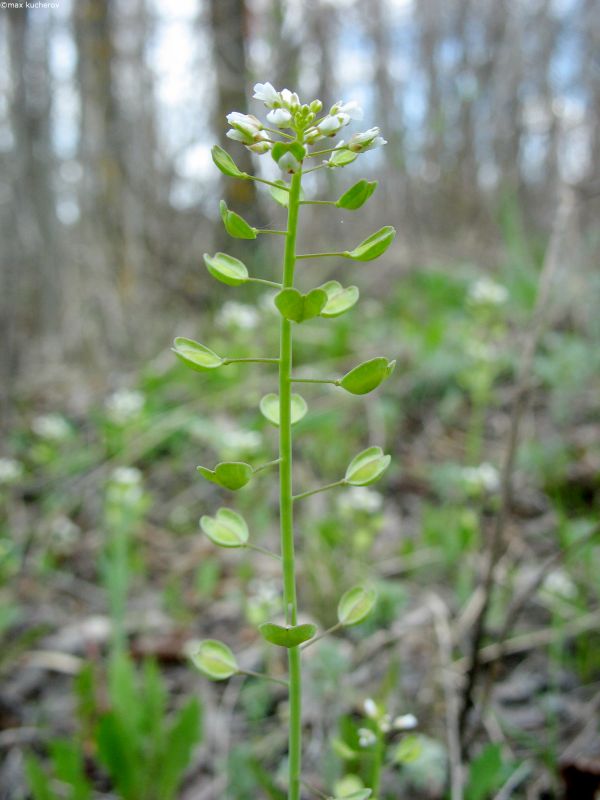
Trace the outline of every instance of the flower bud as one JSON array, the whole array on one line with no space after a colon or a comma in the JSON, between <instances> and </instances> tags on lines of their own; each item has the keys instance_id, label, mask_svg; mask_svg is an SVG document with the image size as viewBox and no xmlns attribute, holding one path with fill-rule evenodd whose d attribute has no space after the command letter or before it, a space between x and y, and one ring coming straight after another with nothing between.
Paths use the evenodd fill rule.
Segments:
<instances>
[{"instance_id":1,"label":"flower bud","mask_svg":"<svg viewBox=\"0 0 600 800\"><path fill-rule=\"evenodd\" d=\"M323 105L321 101L317 99L311 102L309 107L312 113L319 113L322 109Z\"/></svg>"},{"instance_id":2,"label":"flower bud","mask_svg":"<svg viewBox=\"0 0 600 800\"><path fill-rule=\"evenodd\" d=\"M380 130L378 127L374 127L364 132L355 134L350 139L346 147L353 152L359 153L371 149L388 144L380 135Z\"/></svg>"}]
</instances>

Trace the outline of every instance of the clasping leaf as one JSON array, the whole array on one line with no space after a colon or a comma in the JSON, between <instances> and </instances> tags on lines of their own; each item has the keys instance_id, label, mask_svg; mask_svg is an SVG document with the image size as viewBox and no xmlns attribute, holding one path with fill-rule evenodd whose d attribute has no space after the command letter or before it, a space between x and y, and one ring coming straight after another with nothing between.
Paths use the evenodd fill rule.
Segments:
<instances>
[{"instance_id":1,"label":"clasping leaf","mask_svg":"<svg viewBox=\"0 0 600 800\"><path fill-rule=\"evenodd\" d=\"M264 417L275 426L279 426L280 421L279 396L274 393L269 393L262 398L259 405L260 410ZM308 410L306 402L301 395L293 393L291 396L291 424L293 425L299 421L304 417Z\"/></svg>"},{"instance_id":2,"label":"clasping leaf","mask_svg":"<svg viewBox=\"0 0 600 800\"><path fill-rule=\"evenodd\" d=\"M221 462L212 470L202 466L197 467L198 472L208 480L223 487L234 491L239 489L246 485L250 480L253 474L254 470L249 464L242 462Z\"/></svg>"},{"instance_id":3,"label":"clasping leaf","mask_svg":"<svg viewBox=\"0 0 600 800\"><path fill-rule=\"evenodd\" d=\"M355 367L340 379L339 385L351 394L360 395L367 394L376 388L391 375L395 367L395 361L389 361L384 357L377 357L362 363Z\"/></svg>"},{"instance_id":4,"label":"clasping leaf","mask_svg":"<svg viewBox=\"0 0 600 800\"><path fill-rule=\"evenodd\" d=\"M344 289L338 281L332 280L318 287L327 294L327 301L320 313L323 318L333 318L342 315L353 307L359 299L359 289L355 286L350 286Z\"/></svg>"},{"instance_id":5,"label":"clasping leaf","mask_svg":"<svg viewBox=\"0 0 600 800\"><path fill-rule=\"evenodd\" d=\"M361 586L357 586L350 589L342 595L338 605L337 613L339 623L344 626L348 627L361 623L371 613L376 601L376 592L371 589L367 589Z\"/></svg>"},{"instance_id":6,"label":"clasping leaf","mask_svg":"<svg viewBox=\"0 0 600 800\"><path fill-rule=\"evenodd\" d=\"M355 210L363 206L372 195L377 188L378 182L376 181L369 182L363 179L356 183L341 196L335 204L337 207L350 210Z\"/></svg>"},{"instance_id":7,"label":"clasping leaf","mask_svg":"<svg viewBox=\"0 0 600 800\"><path fill-rule=\"evenodd\" d=\"M236 548L243 547L248 543L249 533L247 523L241 515L230 509L223 507L218 510L214 518L206 515L202 516L200 520L200 527L213 543L219 546L229 548Z\"/></svg>"},{"instance_id":8,"label":"clasping leaf","mask_svg":"<svg viewBox=\"0 0 600 800\"><path fill-rule=\"evenodd\" d=\"M226 202L222 199L220 202L220 213L226 230L233 238L248 239L256 239L257 235L257 229L249 225L249 223L238 214L228 209Z\"/></svg>"},{"instance_id":9,"label":"clasping leaf","mask_svg":"<svg viewBox=\"0 0 600 800\"><path fill-rule=\"evenodd\" d=\"M236 258L227 254L218 251L214 256L204 255L205 264L210 274L216 279L230 286L238 286L248 282L248 271L243 262Z\"/></svg>"},{"instance_id":10,"label":"clasping leaf","mask_svg":"<svg viewBox=\"0 0 600 800\"><path fill-rule=\"evenodd\" d=\"M214 163L222 173L230 177L244 179L248 177L246 173L242 172L237 166L232 158L224 149L217 145L215 145L211 150L211 155Z\"/></svg>"},{"instance_id":11,"label":"clasping leaf","mask_svg":"<svg viewBox=\"0 0 600 800\"><path fill-rule=\"evenodd\" d=\"M282 316L286 319L299 323L318 316L328 301L328 295L323 289L319 288L314 289L304 295L294 288L285 288L276 295L274 299L275 304Z\"/></svg>"},{"instance_id":12,"label":"clasping leaf","mask_svg":"<svg viewBox=\"0 0 600 800\"><path fill-rule=\"evenodd\" d=\"M375 446L366 449L357 455L349 464L344 479L346 483L355 486L367 486L377 481L387 468L391 460L391 455L384 455L381 448Z\"/></svg>"},{"instance_id":13,"label":"clasping leaf","mask_svg":"<svg viewBox=\"0 0 600 800\"><path fill-rule=\"evenodd\" d=\"M278 186L270 186L269 189L271 196L276 202L282 206L287 208L289 204L289 187L287 183L281 179L278 179L273 182ZM300 194L300 199L304 200L304 192L301 187Z\"/></svg>"},{"instance_id":14,"label":"clasping leaf","mask_svg":"<svg viewBox=\"0 0 600 800\"><path fill-rule=\"evenodd\" d=\"M205 346L193 340L183 337L177 337L174 341L173 351L181 361L196 371L206 371L220 367L224 363L224 359Z\"/></svg>"},{"instance_id":15,"label":"clasping leaf","mask_svg":"<svg viewBox=\"0 0 600 800\"><path fill-rule=\"evenodd\" d=\"M287 648L293 648L314 637L317 629L315 625L311 624L303 624L295 626L282 626L272 623L264 623L259 626L259 630L264 639L268 642L275 645Z\"/></svg>"},{"instance_id":16,"label":"clasping leaf","mask_svg":"<svg viewBox=\"0 0 600 800\"><path fill-rule=\"evenodd\" d=\"M374 233L352 250L344 253L345 257L360 261L367 261L374 260L386 251L391 244L396 234L395 229L391 226L385 226L378 231Z\"/></svg>"},{"instance_id":17,"label":"clasping leaf","mask_svg":"<svg viewBox=\"0 0 600 800\"><path fill-rule=\"evenodd\" d=\"M239 669L235 656L228 646L217 640L208 639L199 642L188 650L188 654L194 666L211 680L225 680L238 673Z\"/></svg>"}]
</instances>

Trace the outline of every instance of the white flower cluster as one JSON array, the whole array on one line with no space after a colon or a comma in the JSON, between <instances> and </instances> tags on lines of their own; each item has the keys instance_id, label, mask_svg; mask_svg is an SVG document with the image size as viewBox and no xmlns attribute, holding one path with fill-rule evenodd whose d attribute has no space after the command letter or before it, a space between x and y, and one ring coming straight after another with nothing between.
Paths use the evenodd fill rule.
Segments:
<instances>
[{"instance_id":1,"label":"white flower cluster","mask_svg":"<svg viewBox=\"0 0 600 800\"><path fill-rule=\"evenodd\" d=\"M61 441L69 437L71 429L67 421L59 414L51 413L49 414L41 415L37 417L32 421L31 428L34 434L43 439L56 442Z\"/></svg>"},{"instance_id":2,"label":"white flower cluster","mask_svg":"<svg viewBox=\"0 0 600 800\"><path fill-rule=\"evenodd\" d=\"M499 306L505 304L508 298L508 292L506 288L500 284L487 277L483 277L474 282L469 288L468 297L469 301L474 305L484 306Z\"/></svg>"},{"instance_id":3,"label":"white flower cluster","mask_svg":"<svg viewBox=\"0 0 600 800\"><path fill-rule=\"evenodd\" d=\"M498 491L500 484L500 478L498 470L490 463L485 462L476 467L462 467L460 474L460 479L463 485L468 492L474 494L480 494L486 492L492 493Z\"/></svg>"},{"instance_id":4,"label":"white flower cluster","mask_svg":"<svg viewBox=\"0 0 600 800\"><path fill-rule=\"evenodd\" d=\"M366 717L374 721L380 733L386 734L392 731L404 732L415 729L418 725L418 720L414 715L409 713L397 716L393 720L389 713L371 698L367 698L364 702L363 709ZM360 747L368 747L372 745L377 741L377 737L373 730L368 728L360 728L358 731Z\"/></svg>"},{"instance_id":5,"label":"white flower cluster","mask_svg":"<svg viewBox=\"0 0 600 800\"><path fill-rule=\"evenodd\" d=\"M378 492L366 487L353 487L339 494L337 502L338 507L342 512L353 513L359 512L374 513L381 509L383 502L383 496Z\"/></svg>"},{"instance_id":6,"label":"white flower cluster","mask_svg":"<svg viewBox=\"0 0 600 800\"><path fill-rule=\"evenodd\" d=\"M312 145L323 139L336 136L342 129L353 121L363 120L363 111L356 101L334 103L329 112L320 117L317 116L322 109L322 101L314 100L309 104L302 104L297 94L287 89L278 91L268 82L255 84L253 97L263 102L269 110L266 116L268 127L255 116L234 111L227 115L227 121L231 127L227 133L228 137L243 144L251 151L258 154L271 152L274 159L285 173L298 171L306 154L305 146ZM386 144L377 126L366 131L354 134L346 144L343 140L336 145L335 150L344 150L357 154ZM295 142L290 134L282 133L286 141L274 140L273 136L287 129L293 130L299 137ZM328 166L344 166L332 158L327 162ZM350 163L351 158L344 163Z\"/></svg>"},{"instance_id":7,"label":"white flower cluster","mask_svg":"<svg viewBox=\"0 0 600 800\"><path fill-rule=\"evenodd\" d=\"M142 474L140 470L134 467L121 466L114 469L110 475L109 484L109 499L113 502L128 506L133 506L140 502L143 497Z\"/></svg>"},{"instance_id":8,"label":"white flower cluster","mask_svg":"<svg viewBox=\"0 0 600 800\"><path fill-rule=\"evenodd\" d=\"M124 424L137 416L143 408L145 403L145 397L142 392L134 390L121 389L116 391L107 398L105 402L105 407L108 417L114 422L118 424Z\"/></svg>"},{"instance_id":9,"label":"white flower cluster","mask_svg":"<svg viewBox=\"0 0 600 800\"><path fill-rule=\"evenodd\" d=\"M0 485L8 485L16 482L24 475L24 468L22 463L14 459L6 457L0 458Z\"/></svg>"},{"instance_id":10,"label":"white flower cluster","mask_svg":"<svg viewBox=\"0 0 600 800\"><path fill-rule=\"evenodd\" d=\"M235 328L247 331L255 329L259 323L260 317L255 307L234 301L226 301L221 307L216 318L217 324L225 328L231 329Z\"/></svg>"}]
</instances>

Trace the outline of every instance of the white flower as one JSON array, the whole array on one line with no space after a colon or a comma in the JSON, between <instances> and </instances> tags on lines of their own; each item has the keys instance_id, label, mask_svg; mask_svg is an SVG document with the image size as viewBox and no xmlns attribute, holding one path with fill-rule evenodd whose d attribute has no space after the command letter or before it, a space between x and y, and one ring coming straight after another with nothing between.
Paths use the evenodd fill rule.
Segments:
<instances>
[{"instance_id":1,"label":"white flower","mask_svg":"<svg viewBox=\"0 0 600 800\"><path fill-rule=\"evenodd\" d=\"M360 747L365 748L371 746L376 743L377 739L376 735L372 730L365 728L358 728L359 743Z\"/></svg>"},{"instance_id":2,"label":"white flower","mask_svg":"<svg viewBox=\"0 0 600 800\"><path fill-rule=\"evenodd\" d=\"M476 305L482 305L499 306L505 303L508 298L508 292L505 287L489 278L485 277L479 279L469 288L468 297L469 301Z\"/></svg>"},{"instance_id":3,"label":"white flower","mask_svg":"<svg viewBox=\"0 0 600 800\"><path fill-rule=\"evenodd\" d=\"M350 122L350 115L343 113L336 113L338 114L326 116L316 127L320 134L328 136L334 136L339 130Z\"/></svg>"},{"instance_id":4,"label":"white flower","mask_svg":"<svg viewBox=\"0 0 600 800\"><path fill-rule=\"evenodd\" d=\"M361 511L369 513L373 513L377 511L381 508L383 500L382 495L376 491L365 487L353 487L341 493L338 497L338 506L340 510L352 512L357 512Z\"/></svg>"},{"instance_id":5,"label":"white flower","mask_svg":"<svg viewBox=\"0 0 600 800\"><path fill-rule=\"evenodd\" d=\"M253 453L260 449L262 443L262 439L259 433L255 431L247 431L235 429L223 432L221 440L221 445L224 450L234 453Z\"/></svg>"},{"instance_id":6,"label":"white flower","mask_svg":"<svg viewBox=\"0 0 600 800\"><path fill-rule=\"evenodd\" d=\"M61 515L52 522L50 532L54 540L54 544L61 550L68 550L70 546L76 542L81 532L81 528L68 517Z\"/></svg>"},{"instance_id":7,"label":"white flower","mask_svg":"<svg viewBox=\"0 0 600 800\"><path fill-rule=\"evenodd\" d=\"M140 470L134 467L117 467L112 471L110 481L124 487L136 486L141 484L142 474Z\"/></svg>"},{"instance_id":8,"label":"white flower","mask_svg":"<svg viewBox=\"0 0 600 800\"><path fill-rule=\"evenodd\" d=\"M251 144L265 137L261 132L263 125L256 117L238 112L232 112L227 115L227 120L232 128L226 135L230 138L247 144Z\"/></svg>"},{"instance_id":9,"label":"white flower","mask_svg":"<svg viewBox=\"0 0 600 800\"><path fill-rule=\"evenodd\" d=\"M71 428L64 418L58 414L47 414L35 418L32 423L31 427L33 432L41 438L52 441L59 441L63 440L69 436L71 432Z\"/></svg>"},{"instance_id":10,"label":"white flower","mask_svg":"<svg viewBox=\"0 0 600 800\"><path fill-rule=\"evenodd\" d=\"M286 107L292 111L294 111L298 109L300 105L300 101L298 95L294 93L287 89L283 89L280 93L280 97L282 102Z\"/></svg>"},{"instance_id":11,"label":"white flower","mask_svg":"<svg viewBox=\"0 0 600 800\"><path fill-rule=\"evenodd\" d=\"M292 114L287 109L281 108L271 110L267 115L267 119L270 123L279 127L289 127L292 119Z\"/></svg>"},{"instance_id":12,"label":"white flower","mask_svg":"<svg viewBox=\"0 0 600 800\"><path fill-rule=\"evenodd\" d=\"M388 733L391 729L391 724L392 726L390 715L386 713L381 718L379 721L379 727L380 731L384 733Z\"/></svg>"},{"instance_id":13,"label":"white flower","mask_svg":"<svg viewBox=\"0 0 600 800\"><path fill-rule=\"evenodd\" d=\"M498 490L500 485L500 477L497 469L491 464L485 462L476 467L466 467L462 468L460 475L465 488L469 491L477 494L483 492L494 492Z\"/></svg>"},{"instance_id":14,"label":"white flower","mask_svg":"<svg viewBox=\"0 0 600 800\"><path fill-rule=\"evenodd\" d=\"M548 593L568 600L573 599L577 596L577 587L569 575L562 569L557 569L550 572L544 580L543 589Z\"/></svg>"},{"instance_id":15,"label":"white flower","mask_svg":"<svg viewBox=\"0 0 600 800\"><path fill-rule=\"evenodd\" d=\"M224 327L231 328L238 328L244 330L251 330L257 327L259 320L259 316L257 310L252 306L233 301L226 301L221 308L217 316L217 323Z\"/></svg>"},{"instance_id":16,"label":"white flower","mask_svg":"<svg viewBox=\"0 0 600 800\"><path fill-rule=\"evenodd\" d=\"M17 481L24 475L24 468L21 462L11 458L3 457L5 458L0 458L0 485L7 485Z\"/></svg>"},{"instance_id":17,"label":"white flower","mask_svg":"<svg viewBox=\"0 0 600 800\"><path fill-rule=\"evenodd\" d=\"M105 407L108 415L112 421L122 424L137 416L143 408L145 401L145 397L143 393L135 390L119 389L109 396L105 402Z\"/></svg>"},{"instance_id":18,"label":"white flower","mask_svg":"<svg viewBox=\"0 0 600 800\"><path fill-rule=\"evenodd\" d=\"M373 127L366 131L354 134L350 139L347 145L347 148L354 152L363 152L367 150L387 144L387 142L379 135L381 130L377 127Z\"/></svg>"},{"instance_id":19,"label":"white flower","mask_svg":"<svg viewBox=\"0 0 600 800\"><path fill-rule=\"evenodd\" d=\"M380 714L378 707L375 701L371 698L366 698L363 704L363 708L366 716L371 719L377 719Z\"/></svg>"},{"instance_id":20,"label":"white flower","mask_svg":"<svg viewBox=\"0 0 600 800\"><path fill-rule=\"evenodd\" d=\"M399 716L394 719L393 724L393 729L400 731L405 731L412 730L417 727L418 721L416 717L412 714L405 714Z\"/></svg>"},{"instance_id":21,"label":"white flower","mask_svg":"<svg viewBox=\"0 0 600 800\"><path fill-rule=\"evenodd\" d=\"M344 103L340 101L333 106L329 114L336 114L343 113L353 120L359 121L363 119L364 115L363 109L358 104L355 100Z\"/></svg>"},{"instance_id":22,"label":"white flower","mask_svg":"<svg viewBox=\"0 0 600 800\"><path fill-rule=\"evenodd\" d=\"M266 106L271 108L281 100L279 94L271 84L268 82L263 84L259 83L255 84L253 97L264 102Z\"/></svg>"}]
</instances>

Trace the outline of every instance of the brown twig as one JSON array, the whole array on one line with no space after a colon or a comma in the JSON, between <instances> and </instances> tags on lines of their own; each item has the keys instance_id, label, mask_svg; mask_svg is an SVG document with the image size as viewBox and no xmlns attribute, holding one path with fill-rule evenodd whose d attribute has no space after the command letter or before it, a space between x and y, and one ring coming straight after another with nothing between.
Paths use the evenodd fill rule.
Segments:
<instances>
[{"instance_id":1,"label":"brown twig","mask_svg":"<svg viewBox=\"0 0 600 800\"><path fill-rule=\"evenodd\" d=\"M468 656L468 668L459 719L459 727L463 751L465 750L465 737L469 713L474 704L474 690L479 676L481 644L484 638L488 614L494 589L494 576L495 568L505 549L505 530L513 495L512 481L522 420L528 398L534 358L545 324L547 307L552 285L561 261L560 257L563 243L569 228L575 203L574 191L564 186L561 196L538 284L538 293L530 327L525 336L516 384L516 389L511 415L507 449L501 473L500 503L489 545L487 561L482 582L483 598L479 612L474 621Z\"/></svg>"}]
</instances>

